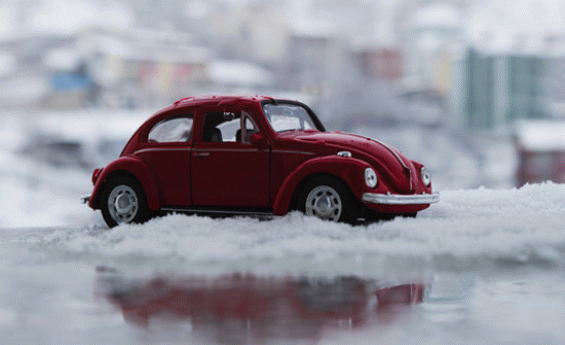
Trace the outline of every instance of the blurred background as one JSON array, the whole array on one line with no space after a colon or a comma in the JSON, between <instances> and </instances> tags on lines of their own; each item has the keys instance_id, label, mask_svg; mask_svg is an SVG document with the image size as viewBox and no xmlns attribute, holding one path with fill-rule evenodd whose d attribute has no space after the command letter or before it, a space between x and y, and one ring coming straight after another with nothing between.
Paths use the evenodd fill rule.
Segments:
<instances>
[{"instance_id":1,"label":"blurred background","mask_svg":"<svg viewBox=\"0 0 565 345\"><path fill-rule=\"evenodd\" d=\"M0 227L57 225L83 222L89 210L79 203L79 197L91 193L90 172L116 158L128 137L150 114L182 97L205 94L258 94L301 100L313 108L329 130L342 130L380 139L402 150L408 157L420 161L433 172L435 190L477 188L509 188L546 181L565 182L565 2L561 0L432 1L425 0L115 0L0 0Z\"/></svg>"}]
</instances>

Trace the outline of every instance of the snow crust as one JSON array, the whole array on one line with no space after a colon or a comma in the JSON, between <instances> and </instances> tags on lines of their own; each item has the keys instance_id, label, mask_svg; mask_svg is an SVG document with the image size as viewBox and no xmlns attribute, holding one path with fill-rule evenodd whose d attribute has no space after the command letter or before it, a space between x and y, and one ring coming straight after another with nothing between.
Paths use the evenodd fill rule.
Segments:
<instances>
[{"instance_id":1,"label":"snow crust","mask_svg":"<svg viewBox=\"0 0 565 345\"><path fill-rule=\"evenodd\" d=\"M265 274L275 269L290 274L319 274L330 275L353 274L361 276L385 274L392 269L410 274L429 269L451 271L486 272L526 265L554 269L565 265L565 185L545 183L508 190L492 190L484 188L473 190L441 191L441 202L420 213L416 219L398 218L392 221L356 226L325 222L296 213L266 221L247 218L214 219L196 216L174 215L154 219L143 225L122 225L110 230L95 226L55 230L47 234L29 237L26 241L59 253L101 262L118 262L130 268L150 268L155 265L194 272L219 273L243 271Z\"/></svg>"}]
</instances>

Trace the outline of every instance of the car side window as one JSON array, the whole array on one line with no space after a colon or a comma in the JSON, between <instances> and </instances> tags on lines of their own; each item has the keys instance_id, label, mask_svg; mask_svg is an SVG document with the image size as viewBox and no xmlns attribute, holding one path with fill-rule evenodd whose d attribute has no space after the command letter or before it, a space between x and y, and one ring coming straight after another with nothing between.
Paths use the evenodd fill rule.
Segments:
<instances>
[{"instance_id":1,"label":"car side window","mask_svg":"<svg viewBox=\"0 0 565 345\"><path fill-rule=\"evenodd\" d=\"M149 142L186 142L190 140L193 121L192 116L187 116L164 120L156 124L151 130L148 136Z\"/></svg>"},{"instance_id":2,"label":"car side window","mask_svg":"<svg viewBox=\"0 0 565 345\"><path fill-rule=\"evenodd\" d=\"M202 142L226 142L249 143L249 139L250 135L259 132L249 113L244 111L236 112L224 111L226 112L209 112L205 114Z\"/></svg>"},{"instance_id":3,"label":"car side window","mask_svg":"<svg viewBox=\"0 0 565 345\"><path fill-rule=\"evenodd\" d=\"M232 112L209 112L205 114L205 119L203 133L203 142L236 142L236 134L240 127L240 115Z\"/></svg>"}]
</instances>

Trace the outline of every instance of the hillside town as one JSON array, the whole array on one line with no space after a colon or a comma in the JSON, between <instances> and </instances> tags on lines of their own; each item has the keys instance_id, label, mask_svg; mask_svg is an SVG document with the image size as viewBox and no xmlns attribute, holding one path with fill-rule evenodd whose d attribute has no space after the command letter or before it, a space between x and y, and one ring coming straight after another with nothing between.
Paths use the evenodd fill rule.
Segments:
<instances>
[{"instance_id":1,"label":"hillside town","mask_svg":"<svg viewBox=\"0 0 565 345\"><path fill-rule=\"evenodd\" d=\"M0 4L0 105L4 112L24 113L28 116L45 113L72 114L86 111L103 112L160 108L182 97L209 94L260 94L301 100L311 105L330 130L341 130L385 136L385 140L432 166L449 187L509 186L549 179L565 183L565 170L563 146L524 144L523 127L541 122L562 123L565 113L565 9L559 1L533 1L401 0L270 0L174 0L158 2L133 0L3 0ZM517 171L529 170L557 170L516 178ZM545 149L518 155L524 146ZM544 134L535 137L545 141Z\"/></svg>"}]
</instances>

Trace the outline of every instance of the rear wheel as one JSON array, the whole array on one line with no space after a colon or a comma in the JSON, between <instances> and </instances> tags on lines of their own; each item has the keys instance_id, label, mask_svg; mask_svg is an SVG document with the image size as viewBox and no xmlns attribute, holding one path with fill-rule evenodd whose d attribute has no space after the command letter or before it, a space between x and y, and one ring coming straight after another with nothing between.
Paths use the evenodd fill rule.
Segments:
<instances>
[{"instance_id":1,"label":"rear wheel","mask_svg":"<svg viewBox=\"0 0 565 345\"><path fill-rule=\"evenodd\" d=\"M356 219L355 199L349 189L343 182L336 178L329 176L320 176L311 179L305 183L300 192L298 199L298 209L307 215L315 216L321 219L336 222L347 222L352 224Z\"/></svg>"},{"instance_id":2,"label":"rear wheel","mask_svg":"<svg viewBox=\"0 0 565 345\"><path fill-rule=\"evenodd\" d=\"M109 227L113 227L119 224L126 223L141 223L145 221L149 218L149 211L146 200L145 195L141 186L135 179L126 177L117 177L110 182L104 190L102 202L102 214L105 221Z\"/></svg>"}]
</instances>

